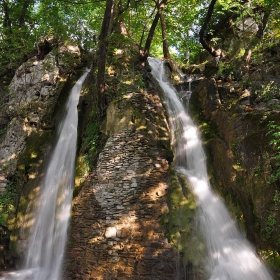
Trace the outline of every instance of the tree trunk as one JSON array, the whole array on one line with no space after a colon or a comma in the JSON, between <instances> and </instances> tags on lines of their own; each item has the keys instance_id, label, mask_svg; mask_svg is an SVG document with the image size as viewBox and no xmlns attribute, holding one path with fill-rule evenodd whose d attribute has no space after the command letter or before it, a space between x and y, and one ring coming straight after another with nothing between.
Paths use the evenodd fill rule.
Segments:
<instances>
[{"instance_id":1,"label":"tree trunk","mask_svg":"<svg viewBox=\"0 0 280 280\"><path fill-rule=\"evenodd\" d=\"M9 28L10 33L12 33L11 25L11 21L9 15L9 10L8 5L6 1L7 0L3 0L3 8L4 14L3 27Z\"/></svg>"},{"instance_id":2,"label":"tree trunk","mask_svg":"<svg viewBox=\"0 0 280 280\"><path fill-rule=\"evenodd\" d=\"M158 21L160 17L159 13L157 12L153 21L147 37L144 49L142 53L141 54L140 60L141 62L145 62L146 61L148 56L149 56L149 52L153 37Z\"/></svg>"},{"instance_id":3,"label":"tree trunk","mask_svg":"<svg viewBox=\"0 0 280 280\"><path fill-rule=\"evenodd\" d=\"M165 60L166 59L170 59L171 57L169 52L168 41L167 43L166 27L163 14L161 10L160 14L160 18L162 34L163 48L163 52Z\"/></svg>"},{"instance_id":4,"label":"tree trunk","mask_svg":"<svg viewBox=\"0 0 280 280\"><path fill-rule=\"evenodd\" d=\"M160 14L161 14L164 7L167 1L168 0L163 0L161 3L157 4L158 11L157 12L153 21L147 37L144 49L140 54L140 63L143 64L147 59L149 55L150 48L153 38L156 27L160 18Z\"/></svg>"},{"instance_id":5,"label":"tree trunk","mask_svg":"<svg viewBox=\"0 0 280 280\"><path fill-rule=\"evenodd\" d=\"M125 22L124 23L123 19L120 19L123 13L128 10L130 4L130 0L128 0L125 7L123 7L122 0L119 0L117 4L117 9L118 13L116 19L116 24L118 24L118 29L120 30L116 30L125 37L129 36L128 35L128 34Z\"/></svg>"},{"instance_id":6,"label":"tree trunk","mask_svg":"<svg viewBox=\"0 0 280 280\"><path fill-rule=\"evenodd\" d=\"M207 29L207 28L212 16L214 8L214 6L217 0L212 0L208 8L207 14L203 24L200 30L199 34L199 38L200 42L205 50L207 50L212 56L216 57L217 55L216 50L211 46L209 42L206 41L205 37L205 33Z\"/></svg>"},{"instance_id":7,"label":"tree trunk","mask_svg":"<svg viewBox=\"0 0 280 280\"><path fill-rule=\"evenodd\" d=\"M111 32L110 28L112 19L113 18L114 4L114 0L107 0L102 24L101 31L99 38L98 58L97 65L98 69L96 83L97 89L97 93L98 105L101 110L103 110L105 106L105 68L106 64L107 48L108 43L106 39Z\"/></svg>"},{"instance_id":8,"label":"tree trunk","mask_svg":"<svg viewBox=\"0 0 280 280\"><path fill-rule=\"evenodd\" d=\"M144 39L144 35L147 29L148 21L148 19L147 19L144 26L143 27L140 41L139 46L139 51L142 50L142 44ZM156 5L150 16L148 17L151 18L152 18L152 17L156 10L156 8L157 10Z\"/></svg>"},{"instance_id":9,"label":"tree trunk","mask_svg":"<svg viewBox=\"0 0 280 280\"><path fill-rule=\"evenodd\" d=\"M22 8L21 14L19 20L19 27L21 28L24 24L25 20L25 16L28 8L30 4L31 0L25 0Z\"/></svg>"}]
</instances>

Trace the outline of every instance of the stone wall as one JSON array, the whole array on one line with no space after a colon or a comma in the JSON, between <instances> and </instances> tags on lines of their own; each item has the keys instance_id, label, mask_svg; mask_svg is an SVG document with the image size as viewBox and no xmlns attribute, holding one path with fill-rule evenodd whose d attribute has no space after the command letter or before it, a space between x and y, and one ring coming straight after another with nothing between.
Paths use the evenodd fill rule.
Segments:
<instances>
[{"instance_id":1,"label":"stone wall","mask_svg":"<svg viewBox=\"0 0 280 280\"><path fill-rule=\"evenodd\" d=\"M161 102L158 96L151 93L144 92L140 93L130 93L122 99L111 103L114 108L115 115L110 119L106 119L106 126L101 129L109 135L104 150L100 153L96 169L91 172L82 187L80 192L74 201L66 259L64 279L89 279L93 280L112 279L184 279L184 273L180 273L180 262L178 254L168 241L168 237L164 225L164 216L168 210L166 193L168 185L169 159L172 158L169 146L168 128ZM122 120L121 111L125 111L126 125L109 130L115 119ZM131 114L127 111L131 107Z\"/></svg>"}]
</instances>

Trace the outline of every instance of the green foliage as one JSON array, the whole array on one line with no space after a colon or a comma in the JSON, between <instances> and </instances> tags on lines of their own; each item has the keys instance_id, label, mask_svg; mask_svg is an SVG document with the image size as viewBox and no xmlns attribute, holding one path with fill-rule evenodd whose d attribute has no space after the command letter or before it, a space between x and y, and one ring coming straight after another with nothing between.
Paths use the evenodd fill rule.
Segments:
<instances>
[{"instance_id":1,"label":"green foliage","mask_svg":"<svg viewBox=\"0 0 280 280\"><path fill-rule=\"evenodd\" d=\"M0 224L5 224L7 220L9 214L13 212L14 211L14 207L18 197L18 193L16 189L13 184L14 183L8 182L5 188L5 193L1 194L0 195Z\"/></svg>"},{"instance_id":2,"label":"green foliage","mask_svg":"<svg viewBox=\"0 0 280 280\"><path fill-rule=\"evenodd\" d=\"M254 175L255 177L259 177L262 171L262 169L260 165L258 165L254 167Z\"/></svg>"},{"instance_id":3,"label":"green foliage","mask_svg":"<svg viewBox=\"0 0 280 280\"><path fill-rule=\"evenodd\" d=\"M252 93L255 99L259 100L257 101L262 101L266 102L272 100L272 99L276 99L280 97L280 90L279 86L276 82L272 81L270 81L265 83L264 83L260 86L257 85L252 87ZM277 109L277 104L275 104L275 109Z\"/></svg>"},{"instance_id":4,"label":"green foliage","mask_svg":"<svg viewBox=\"0 0 280 280\"><path fill-rule=\"evenodd\" d=\"M235 9L239 9L243 7L243 4L239 1L223 0L218 0L217 5L222 11L228 11L226 12L232 11L230 12L237 10Z\"/></svg>"},{"instance_id":5,"label":"green foliage","mask_svg":"<svg viewBox=\"0 0 280 280\"><path fill-rule=\"evenodd\" d=\"M36 47L39 41L45 38L75 42L88 50L95 50L104 12L105 1L65 1L43 0L41 1L28 1L27 9L22 20L23 6L24 1L4 1L0 4L2 15L0 22L0 73L7 68L17 67L21 58ZM201 24L204 20L210 1L176 0L164 6L163 13L166 25L167 39L170 47L170 51L175 59L188 63L195 63L201 50L198 36ZM258 21L261 16L251 10L258 5L267 9L273 8L269 25L270 32L266 32L267 41L271 42L280 36L278 11L279 3L275 0L256 0L246 7L242 1L218 0L215 5L215 9L208 32L216 41L218 45L223 43L218 34L214 34L214 27L225 19L237 18L240 20L249 15ZM131 42L143 46L156 13L155 2L144 0L142 1L132 1L127 5L116 7L112 27L118 34L120 21L125 24L128 34L127 38L121 38L125 41L128 37ZM162 56L162 36L159 22L155 32L151 48L151 54L155 56ZM4 2L7 6L7 15L4 8ZM110 44L119 43L112 40ZM6 21L9 16L10 24Z\"/></svg>"},{"instance_id":6,"label":"green foliage","mask_svg":"<svg viewBox=\"0 0 280 280\"><path fill-rule=\"evenodd\" d=\"M79 192L85 179L89 174L90 172L95 166L97 162L98 156L103 147L103 144L100 130L101 120L102 118L96 104L95 104L88 118L88 123L83 133L82 138L81 149L80 147L79 155L77 159L76 166L75 185L73 193L74 196L78 195Z\"/></svg>"},{"instance_id":7,"label":"green foliage","mask_svg":"<svg viewBox=\"0 0 280 280\"><path fill-rule=\"evenodd\" d=\"M275 164L274 162L274 167L271 174L269 179L270 183L273 183L279 180L280 180L280 125L276 124L275 121L269 121L268 126L268 131L267 135L269 135L271 136L270 145L271 145L274 152L273 157Z\"/></svg>"},{"instance_id":8,"label":"green foliage","mask_svg":"<svg viewBox=\"0 0 280 280\"><path fill-rule=\"evenodd\" d=\"M278 217L280 202L280 194L279 190L276 190L273 199L273 207L272 211L268 216L266 221L266 225L264 229L262 231L264 234L266 239L269 240L274 240L275 244L280 245L280 241L279 230L280 229L279 224L279 217Z\"/></svg>"},{"instance_id":9,"label":"green foliage","mask_svg":"<svg viewBox=\"0 0 280 280\"><path fill-rule=\"evenodd\" d=\"M277 251L271 250L265 252L261 252L262 257L265 259L269 266L269 267L275 271L279 271L280 265L280 256Z\"/></svg>"},{"instance_id":10,"label":"green foliage","mask_svg":"<svg viewBox=\"0 0 280 280\"><path fill-rule=\"evenodd\" d=\"M201 11L201 4L204 2L202 1L181 0L176 3L168 5L164 11L167 30L168 41L170 46L171 52L173 49L173 55L175 59L181 60L184 62L195 63L198 57L201 50L201 46L198 39L198 21L203 18L203 13Z\"/></svg>"},{"instance_id":11,"label":"green foliage","mask_svg":"<svg viewBox=\"0 0 280 280\"><path fill-rule=\"evenodd\" d=\"M273 205L273 212L270 212L270 213L267 218L265 227L262 230L263 234L264 234L266 239L269 240L273 240L273 243L279 246L280 245L280 241L279 230L280 230L279 223L279 215L278 215L280 208L280 191L276 189L273 199L274 204ZM278 257L275 256L276 250L275 252L275 248L271 248L273 251L272 250L268 256L266 251L266 256L265 256L268 261L272 267L280 267L280 262L279 254L276 254Z\"/></svg>"},{"instance_id":12,"label":"green foliage","mask_svg":"<svg viewBox=\"0 0 280 280\"><path fill-rule=\"evenodd\" d=\"M98 108L94 108L91 113L90 115L88 124L86 128L85 134L83 138L83 148L85 149L86 153L86 161L88 164L89 169L91 169L94 165L96 160L98 149L98 142L100 138L100 133L99 129L100 123L99 113L97 109Z\"/></svg>"},{"instance_id":13,"label":"green foliage","mask_svg":"<svg viewBox=\"0 0 280 280\"><path fill-rule=\"evenodd\" d=\"M222 62L223 61L219 62L219 69L217 74L216 74L219 79L234 78L237 76L236 71L236 69L232 63Z\"/></svg>"},{"instance_id":14,"label":"green foliage","mask_svg":"<svg viewBox=\"0 0 280 280\"><path fill-rule=\"evenodd\" d=\"M30 53L35 51L40 41L44 39L54 39L57 41L67 41L74 42L86 49L95 49L96 43L93 38L94 34L98 34L101 23L100 16L103 12L103 3L94 4L75 1L75 5L70 1L63 1L43 0L41 1L4 1L0 2L0 8L2 12L0 19L0 73L8 70L8 75L12 76L14 71L24 60ZM27 10L24 12L23 2L27 3Z\"/></svg>"},{"instance_id":15,"label":"green foliage","mask_svg":"<svg viewBox=\"0 0 280 280\"><path fill-rule=\"evenodd\" d=\"M268 217L266 229L265 228L266 232L266 238L270 238L274 230L275 225L276 223L275 219L273 215L269 215Z\"/></svg>"}]
</instances>

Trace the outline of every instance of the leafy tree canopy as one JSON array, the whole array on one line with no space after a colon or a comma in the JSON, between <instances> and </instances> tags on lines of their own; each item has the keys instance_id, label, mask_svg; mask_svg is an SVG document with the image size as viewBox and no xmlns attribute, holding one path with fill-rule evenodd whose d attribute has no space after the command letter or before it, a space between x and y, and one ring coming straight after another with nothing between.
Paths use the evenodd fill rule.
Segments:
<instances>
[{"instance_id":1,"label":"leafy tree canopy","mask_svg":"<svg viewBox=\"0 0 280 280\"><path fill-rule=\"evenodd\" d=\"M0 78L6 75L12 76L14 71L18 65L36 46L42 39L50 39L74 41L84 48L90 50L94 50L100 33L104 13L107 1L100 0L1 0L0 5ZM211 1L199 0L170 0L165 2L161 12L164 17L164 23L167 41L172 56L183 62L194 63L202 47L200 43L198 34L205 20ZM227 25L232 28L230 21L233 20L233 26L239 20L244 22L245 18L252 17L257 24L266 28L261 36L265 36L268 45L276 42L280 38L279 23L279 0L237 0L233 1L227 0L217 0L209 22L206 27L204 36L214 48L223 46L221 38L216 38L217 31ZM149 35L149 31L160 6L164 1L152 0L113 0L114 4L112 30L120 30L115 27L121 23L125 26L128 38L142 49L145 45L145 41ZM150 55L163 56L162 45L163 40L161 26L157 23L152 39L150 50ZM269 16L268 22L263 22L264 12Z\"/></svg>"}]
</instances>

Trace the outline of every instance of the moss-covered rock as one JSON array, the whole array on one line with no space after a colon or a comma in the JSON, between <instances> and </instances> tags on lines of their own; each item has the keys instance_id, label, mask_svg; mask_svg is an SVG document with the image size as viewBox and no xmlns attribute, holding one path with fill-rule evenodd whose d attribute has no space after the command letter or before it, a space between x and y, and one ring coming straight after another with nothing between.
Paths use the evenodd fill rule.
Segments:
<instances>
[{"instance_id":1,"label":"moss-covered rock","mask_svg":"<svg viewBox=\"0 0 280 280\"><path fill-rule=\"evenodd\" d=\"M251 98L253 89L241 89L240 83L224 84L216 84L215 79L202 81L193 94L191 101L191 107L198 123L206 122L212 133L203 133L206 145L208 158L207 160L210 172L212 186L223 195L234 217L249 239L262 253L271 251L278 252L280 239L278 226L279 216L277 194L279 178L272 177L277 173L277 153L271 144L273 130L280 126L278 108L273 110L269 107L269 103L255 103ZM220 104L212 101L219 99ZM275 122L272 130L271 122ZM218 105L214 108L211 104Z\"/></svg>"},{"instance_id":2,"label":"moss-covered rock","mask_svg":"<svg viewBox=\"0 0 280 280\"><path fill-rule=\"evenodd\" d=\"M196 226L196 222L195 217L197 213L197 206L196 199L185 176L171 169L170 174L170 182L167 194L168 200L168 212L164 217L164 222L167 228L170 243L172 243L178 251L182 262L185 266L188 277L193 277L196 279L203 279L204 273L206 250L205 246Z\"/></svg>"},{"instance_id":3,"label":"moss-covered rock","mask_svg":"<svg viewBox=\"0 0 280 280\"><path fill-rule=\"evenodd\" d=\"M4 238L8 240L9 246L5 245L4 259L0 261L7 266L13 266L18 263L18 259L26 249L26 242L32 222L34 218L36 205L40 188L40 179L44 176L43 169L44 164L47 160L50 148L55 139L53 138L57 122L60 117L60 112L74 80L76 79L76 75L71 74L73 69L80 69L81 65L79 55L75 50L60 46L59 48L49 53L41 61L34 57L22 65L17 71L10 85L10 90L9 99L7 104L6 113L10 121L5 132L1 139L0 148L0 159L1 165L5 168L0 168L1 187L0 202L1 206L0 213L0 221L3 227L6 228ZM56 58L57 54L62 58L65 56L75 59L62 64L65 71L60 71L62 66L58 62ZM11 198L8 206L2 207L4 202L7 201L6 197ZM72 65L67 68L70 72L64 67L68 62ZM2 186L4 182L6 186Z\"/></svg>"}]
</instances>

